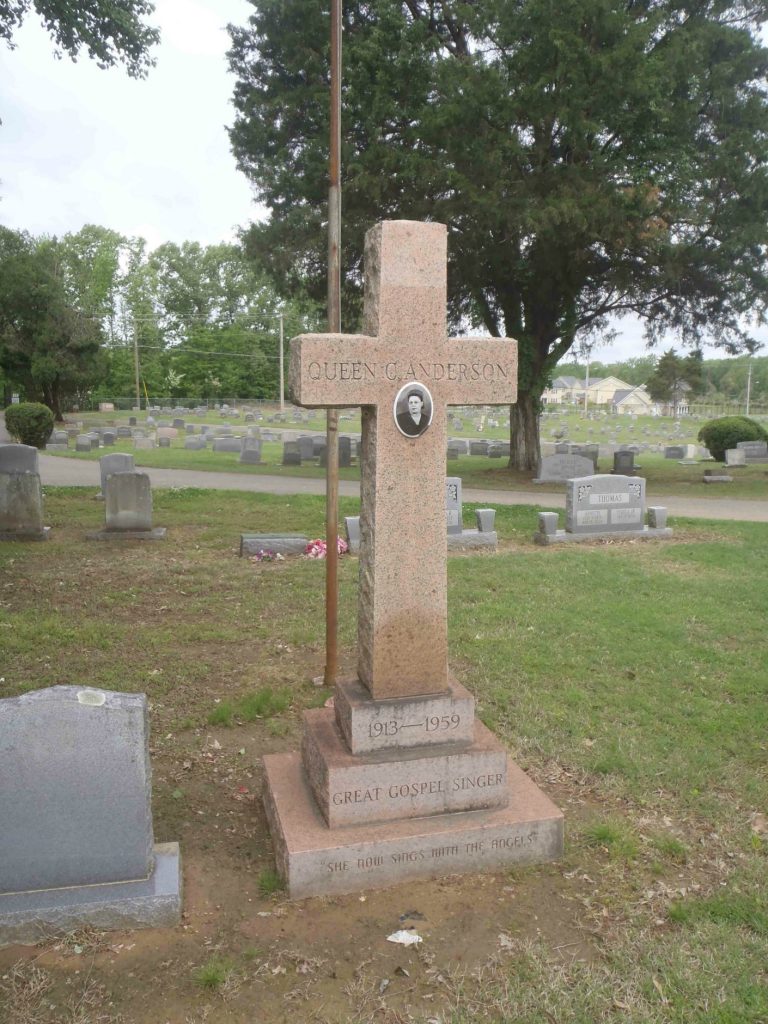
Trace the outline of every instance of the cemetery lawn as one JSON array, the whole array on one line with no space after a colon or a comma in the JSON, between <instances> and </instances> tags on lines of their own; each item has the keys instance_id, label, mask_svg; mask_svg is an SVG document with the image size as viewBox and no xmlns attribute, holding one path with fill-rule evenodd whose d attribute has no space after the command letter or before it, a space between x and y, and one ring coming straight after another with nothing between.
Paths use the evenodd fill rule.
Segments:
<instances>
[{"instance_id":1,"label":"cemetery lawn","mask_svg":"<svg viewBox=\"0 0 768 1024\"><path fill-rule=\"evenodd\" d=\"M183 440L174 439L170 448L135 451L131 441L85 453L65 452L49 452L45 455L97 462L105 453L120 452L131 454L138 469L142 467L325 479L326 470L313 462L295 466L282 466L282 443L263 441L261 465L242 465L238 453L184 450ZM643 453L638 462L640 469L637 475L646 479L648 499L673 495L702 498L768 499L768 464L758 464L730 469L733 483L708 485L702 482L705 468L714 472L726 472L718 462L701 462L693 466L685 466L657 454ZM446 461L446 475L462 477L463 488L541 491L542 495L563 492L563 483L531 484L535 473L514 472L505 466L506 460L491 460L484 456L463 456ZM359 480L359 466L339 469L341 480ZM598 463L598 472L610 472L612 461L603 456Z\"/></svg>"},{"instance_id":2,"label":"cemetery lawn","mask_svg":"<svg viewBox=\"0 0 768 1024\"><path fill-rule=\"evenodd\" d=\"M768 547L764 525L675 519L670 542L629 541L540 548L531 543L537 510L530 506L498 507L499 554L455 553L448 558L451 668L477 698L479 715L566 814L566 851L561 863L405 885L384 891L290 903L280 891L260 797L262 754L299 748L301 711L324 703L331 691L312 683L324 664L323 563L301 559L255 563L237 556L239 533L283 530L322 535L324 499L188 489L154 491L154 524L169 528L166 542L87 543L84 532L101 527L104 511L91 488L46 488L47 543L0 545L0 698L63 683L149 694L156 840L181 842L185 890L183 924L176 929L106 933L91 931L0 951L0 1021L15 1024L247 1024L262 1022L417 1024L630 1022L634 1024L766 1024L768 1011L768 666L764 613L768 603ZM339 563L342 670L354 672L357 559ZM412 927L425 941L409 948L385 941L395 930ZM357 501L342 499L341 515L356 514ZM473 526L473 507L465 504L465 526Z\"/></svg>"}]
</instances>

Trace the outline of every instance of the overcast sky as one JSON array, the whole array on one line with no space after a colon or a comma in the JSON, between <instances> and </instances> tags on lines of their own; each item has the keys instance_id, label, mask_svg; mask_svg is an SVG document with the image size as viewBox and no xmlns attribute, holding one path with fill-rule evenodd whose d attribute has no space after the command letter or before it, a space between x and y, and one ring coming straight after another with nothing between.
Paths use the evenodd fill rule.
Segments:
<instances>
[{"instance_id":1,"label":"overcast sky","mask_svg":"<svg viewBox=\"0 0 768 1024\"><path fill-rule=\"evenodd\" d=\"M4 85L0 102L0 224L37 235L76 232L86 223L100 224L127 235L145 237L152 248L166 241L196 240L204 245L233 239L237 228L259 216L246 180L236 169L226 130L235 116L230 101L233 84L224 58L229 45L227 23L244 25L254 8L245 0L157 0L152 22L160 27L163 41L155 50L157 64L146 80L132 80L120 67L102 71L85 54L76 62L54 58L52 41L32 13L16 36L13 52L0 42L0 76ZM635 320L625 320L616 325L620 338L612 345L595 345L592 358L607 361L645 354L641 328Z\"/></svg>"}]
</instances>

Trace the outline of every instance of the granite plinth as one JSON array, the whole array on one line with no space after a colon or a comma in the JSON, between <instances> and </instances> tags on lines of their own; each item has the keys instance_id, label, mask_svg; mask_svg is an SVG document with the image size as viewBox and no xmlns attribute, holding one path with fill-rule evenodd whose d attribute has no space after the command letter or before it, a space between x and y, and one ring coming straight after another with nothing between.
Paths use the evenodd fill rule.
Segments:
<instances>
[{"instance_id":1,"label":"granite plinth","mask_svg":"<svg viewBox=\"0 0 768 1024\"><path fill-rule=\"evenodd\" d=\"M447 692L429 697L421 696L374 700L364 686L357 680L345 680L337 683L334 702L337 722L349 749L354 755L393 747L404 748L444 743L448 740L470 743L473 737L474 719L474 698L463 686L450 677Z\"/></svg>"},{"instance_id":2,"label":"granite plinth","mask_svg":"<svg viewBox=\"0 0 768 1024\"><path fill-rule=\"evenodd\" d=\"M304 767L321 813L331 828L352 824L387 821L501 806L507 802L506 770L507 756L505 748L480 721L475 722L473 741L468 744L445 743L439 747L394 748L361 755L350 755L335 721L332 709L308 710L304 716L302 755Z\"/></svg>"},{"instance_id":3,"label":"granite plinth","mask_svg":"<svg viewBox=\"0 0 768 1024\"><path fill-rule=\"evenodd\" d=\"M167 528L162 528L158 527L147 530L115 529L107 529L86 533L86 539L91 540L109 541L118 540L129 540L152 541L165 539L167 535Z\"/></svg>"},{"instance_id":4,"label":"granite plinth","mask_svg":"<svg viewBox=\"0 0 768 1024\"><path fill-rule=\"evenodd\" d=\"M181 914L182 886L179 843L155 844L153 869L147 879L0 894L0 947L18 943L33 944L55 932L71 930L87 925L102 929L127 929L150 927L172 927L179 923Z\"/></svg>"},{"instance_id":5,"label":"granite plinth","mask_svg":"<svg viewBox=\"0 0 768 1024\"><path fill-rule=\"evenodd\" d=\"M636 539L646 540L655 539L667 539L673 537L673 530L669 528L653 528L646 526L637 530L631 530L596 532L585 534L576 534L561 530L548 534L538 532L533 534L533 539L535 543L545 546L560 543L579 543L600 540L613 540Z\"/></svg>"},{"instance_id":6,"label":"granite plinth","mask_svg":"<svg viewBox=\"0 0 768 1024\"><path fill-rule=\"evenodd\" d=\"M240 557L256 555L261 551L270 551L281 554L303 554L309 541L306 536L295 534L265 533L267 534L241 534L240 541Z\"/></svg>"},{"instance_id":7,"label":"granite plinth","mask_svg":"<svg viewBox=\"0 0 768 1024\"><path fill-rule=\"evenodd\" d=\"M549 799L512 761L507 762L508 804L504 808L439 815L431 817L329 829L316 806L297 753L265 755L265 805L275 849L277 867L291 898L298 899L319 895L332 895L376 889L417 879L503 869L514 864L535 863L557 859L563 850L563 814Z\"/></svg>"}]
</instances>

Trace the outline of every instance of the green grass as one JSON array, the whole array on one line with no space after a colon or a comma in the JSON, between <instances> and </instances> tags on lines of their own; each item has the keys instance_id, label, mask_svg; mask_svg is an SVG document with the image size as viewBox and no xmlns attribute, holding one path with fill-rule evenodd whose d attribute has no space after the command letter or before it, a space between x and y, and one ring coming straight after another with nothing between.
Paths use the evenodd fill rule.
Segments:
<instances>
[{"instance_id":1,"label":"green grass","mask_svg":"<svg viewBox=\"0 0 768 1024\"><path fill-rule=\"evenodd\" d=\"M625 824L621 822L602 821L593 823L584 828L583 839L587 846L599 847L606 850L611 857L624 860L632 860L637 857L639 850L639 845L636 839L628 830Z\"/></svg>"},{"instance_id":2,"label":"green grass","mask_svg":"<svg viewBox=\"0 0 768 1024\"><path fill-rule=\"evenodd\" d=\"M264 868L259 874L257 883L259 891L262 896L269 896L281 891L284 889L284 884L279 874L272 868Z\"/></svg>"},{"instance_id":3,"label":"green grass","mask_svg":"<svg viewBox=\"0 0 768 1024\"><path fill-rule=\"evenodd\" d=\"M224 701L219 703L208 715L208 724L231 727L236 719L246 723L261 719L268 719L283 714L291 705L291 693L285 689L274 691L268 687L261 691L247 694L236 702Z\"/></svg>"},{"instance_id":4,"label":"green grass","mask_svg":"<svg viewBox=\"0 0 768 1024\"><path fill-rule=\"evenodd\" d=\"M228 960L218 957L213 957L194 972L195 983L201 988L208 991L218 991L226 982L233 969L233 964Z\"/></svg>"},{"instance_id":5,"label":"green grass","mask_svg":"<svg viewBox=\"0 0 768 1024\"><path fill-rule=\"evenodd\" d=\"M478 712L521 764L566 811L566 860L484 882L502 897L509 886L512 947L480 970L442 967L441 1000L416 1013L459 1024L492 1021L659 1024L763 1024L768 1018L768 881L765 840L749 825L768 808L768 657L763 610L768 606L768 547L764 524L675 520L673 541L539 548L532 544L537 508L505 505L496 514L502 549L496 554L455 554L448 559L450 665L476 697ZM324 500L190 489L154 491L155 521L170 530L163 545L115 547L87 542L83 534L104 516L90 489L46 488L46 518L55 527L47 544L0 544L0 697L13 696L41 686L73 683L147 693L151 703L156 835L190 844L209 815L216 825L210 853L229 842L242 851L243 891L255 880L254 906L243 909L251 925L258 900L279 890L263 815L256 801L260 752L298 748L300 710L322 704L330 692L311 683L324 664L324 565L303 558L259 565L237 556L238 533L281 528L322 535ZM183 940L197 951L194 989L219 992L245 982L238 969L230 987L231 953L243 936L225 936L215 957L191 931ZM345 670L355 667L357 559L340 560L340 655ZM515 928L559 895L578 940L578 957L542 916L536 942L517 941ZM356 919L369 909L354 896L327 901L331 911ZM324 900L301 909L311 947L313 914L330 927ZM200 814L206 763L216 767L205 817ZM214 755L209 725L231 726ZM246 808L245 824L227 833L230 810ZM355 512L358 503L345 499L341 514ZM375 910L376 941L386 934Z\"/></svg>"}]
</instances>

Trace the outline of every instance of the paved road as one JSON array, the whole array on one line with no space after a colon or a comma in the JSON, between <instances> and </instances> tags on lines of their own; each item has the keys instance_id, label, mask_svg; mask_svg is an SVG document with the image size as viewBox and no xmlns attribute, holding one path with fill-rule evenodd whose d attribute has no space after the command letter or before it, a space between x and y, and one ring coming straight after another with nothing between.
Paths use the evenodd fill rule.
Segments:
<instances>
[{"instance_id":1,"label":"paved road","mask_svg":"<svg viewBox=\"0 0 768 1024\"><path fill-rule=\"evenodd\" d=\"M141 468L149 475L152 486L156 488L186 487L209 488L280 494L325 494L325 479L184 470ZM665 506L671 515L700 518L768 522L768 497L765 501L722 498L703 499L666 496L655 499L651 494L647 502ZM41 479L44 484L63 486L100 486L99 466L97 462L40 454ZM565 504L565 494L528 490L503 491L463 488L463 499L467 502L492 505L508 505L527 504L563 508ZM359 496L359 483L352 481L339 481L339 491L342 496Z\"/></svg>"}]
</instances>

